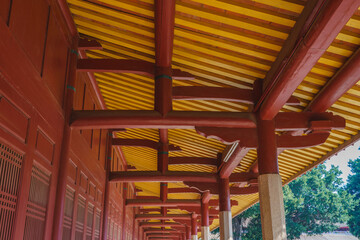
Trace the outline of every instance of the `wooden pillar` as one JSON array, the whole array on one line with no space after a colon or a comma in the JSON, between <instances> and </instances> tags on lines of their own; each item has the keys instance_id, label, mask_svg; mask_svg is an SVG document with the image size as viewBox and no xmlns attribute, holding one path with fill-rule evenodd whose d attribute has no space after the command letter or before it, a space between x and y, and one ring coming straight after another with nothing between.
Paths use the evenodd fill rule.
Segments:
<instances>
[{"instance_id":1,"label":"wooden pillar","mask_svg":"<svg viewBox=\"0 0 360 240\"><path fill-rule=\"evenodd\" d=\"M190 226L186 225L186 240L191 240L191 230Z\"/></svg>"},{"instance_id":2,"label":"wooden pillar","mask_svg":"<svg viewBox=\"0 0 360 240\"><path fill-rule=\"evenodd\" d=\"M112 131L109 131L108 134L107 142L106 161L106 169L105 182L104 201L104 210L102 226L103 231L102 232L102 239L105 240L107 239L107 229L109 214L110 193L110 187L109 174L111 170L111 166L112 148Z\"/></svg>"},{"instance_id":3,"label":"wooden pillar","mask_svg":"<svg viewBox=\"0 0 360 240\"><path fill-rule=\"evenodd\" d=\"M196 240L198 239L197 232L197 214L195 213L193 213L191 219L191 240Z\"/></svg>"},{"instance_id":4,"label":"wooden pillar","mask_svg":"<svg viewBox=\"0 0 360 240\"><path fill-rule=\"evenodd\" d=\"M59 170L56 194L55 206L53 221L53 226L52 239L57 240L62 239L62 230L64 213L65 199L67 180L67 170L69 161L69 157L71 142L72 130L69 125L70 121L71 113L73 108L73 104L75 93L76 70L77 66L77 50L78 40L74 40L75 43L71 52L70 64L69 69L67 85L66 90L66 98L64 106L65 118L65 122L63 132L63 139L61 149L61 155L60 159Z\"/></svg>"},{"instance_id":5,"label":"wooden pillar","mask_svg":"<svg viewBox=\"0 0 360 240\"><path fill-rule=\"evenodd\" d=\"M208 201L210 198L209 196L209 199L204 201L205 200L202 200L201 207L201 239L204 240L210 240L209 222L209 205Z\"/></svg>"},{"instance_id":6,"label":"wooden pillar","mask_svg":"<svg viewBox=\"0 0 360 240\"><path fill-rule=\"evenodd\" d=\"M286 234L285 216L281 178L279 174L277 156L277 151L275 129L275 125L273 120L269 120L267 121L258 119L257 130L258 128L258 146L257 150L258 158L259 176L258 180L259 184L259 193L262 229L263 240L282 240L287 239Z\"/></svg>"},{"instance_id":7,"label":"wooden pillar","mask_svg":"<svg viewBox=\"0 0 360 240\"><path fill-rule=\"evenodd\" d=\"M230 200L230 196L229 179L227 178L220 178L219 185L219 205L220 213L219 211L220 231L220 239L223 240L233 240L232 221L231 207Z\"/></svg>"},{"instance_id":8,"label":"wooden pillar","mask_svg":"<svg viewBox=\"0 0 360 240\"><path fill-rule=\"evenodd\" d=\"M123 183L123 206L122 223L122 232L121 230L122 235L121 239L124 240L126 239L125 222L126 220L126 205L127 193L127 189L129 184L127 183Z\"/></svg>"}]
</instances>

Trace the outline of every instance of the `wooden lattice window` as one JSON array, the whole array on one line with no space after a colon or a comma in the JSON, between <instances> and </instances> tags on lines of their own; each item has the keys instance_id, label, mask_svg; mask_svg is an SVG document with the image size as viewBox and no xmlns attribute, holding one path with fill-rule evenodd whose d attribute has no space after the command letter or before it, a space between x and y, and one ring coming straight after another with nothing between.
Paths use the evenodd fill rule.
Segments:
<instances>
[{"instance_id":1,"label":"wooden lattice window","mask_svg":"<svg viewBox=\"0 0 360 240\"><path fill-rule=\"evenodd\" d=\"M32 174L31 178L29 196L28 200L26 217L25 224L24 235L24 239L27 239L31 240L36 239L43 239L44 235L46 220L46 216L48 200L50 180L51 178L51 173L43 168L35 162L32 168Z\"/></svg>"},{"instance_id":2,"label":"wooden lattice window","mask_svg":"<svg viewBox=\"0 0 360 240\"><path fill-rule=\"evenodd\" d=\"M95 240L99 240L100 238L100 228L101 214L101 210L97 209L96 208L95 224L94 239Z\"/></svg>"},{"instance_id":3,"label":"wooden lattice window","mask_svg":"<svg viewBox=\"0 0 360 240\"><path fill-rule=\"evenodd\" d=\"M87 222L86 226L87 224L86 231L86 240L91 240L92 238L93 221L94 213L94 204L93 206L90 202L88 205L87 214Z\"/></svg>"},{"instance_id":4,"label":"wooden lattice window","mask_svg":"<svg viewBox=\"0 0 360 240\"><path fill-rule=\"evenodd\" d=\"M77 212L76 223L75 240L83 240L84 229L85 213L85 198L79 195L77 205Z\"/></svg>"},{"instance_id":5,"label":"wooden lattice window","mask_svg":"<svg viewBox=\"0 0 360 240\"><path fill-rule=\"evenodd\" d=\"M19 181L23 158L23 155L15 151L2 143L0 143L0 239L10 239L13 228L18 191L19 191Z\"/></svg>"},{"instance_id":6,"label":"wooden lattice window","mask_svg":"<svg viewBox=\"0 0 360 240\"><path fill-rule=\"evenodd\" d=\"M63 231L63 235L62 239L65 240L71 239L71 233L73 218L74 197L75 191L69 187L67 187L66 192L65 203L64 214Z\"/></svg>"}]
</instances>

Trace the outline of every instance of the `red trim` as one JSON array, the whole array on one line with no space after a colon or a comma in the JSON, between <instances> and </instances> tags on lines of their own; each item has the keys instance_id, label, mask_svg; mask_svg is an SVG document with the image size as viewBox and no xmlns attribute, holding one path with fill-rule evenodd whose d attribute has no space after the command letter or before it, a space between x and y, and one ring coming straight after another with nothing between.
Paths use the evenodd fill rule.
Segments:
<instances>
[{"instance_id":1,"label":"red trim","mask_svg":"<svg viewBox=\"0 0 360 240\"><path fill-rule=\"evenodd\" d=\"M264 99L260 109L260 119L269 120L273 119L296 89L320 58L337 35L353 14L360 4L360 0L348 0L346 1L328 1L324 9L317 17L315 22L305 36L298 44L295 48L294 54L290 58L286 66L283 71L277 79L273 80L274 84L270 85L265 91L262 98Z\"/></svg>"},{"instance_id":2,"label":"red trim","mask_svg":"<svg viewBox=\"0 0 360 240\"><path fill-rule=\"evenodd\" d=\"M259 174L266 174L279 173L277 157L277 147L275 131L275 125L274 121L268 120L267 121L258 119L258 146L257 150L258 162Z\"/></svg>"},{"instance_id":3,"label":"red trim","mask_svg":"<svg viewBox=\"0 0 360 240\"><path fill-rule=\"evenodd\" d=\"M221 212L224 211L231 211L230 196L229 179L227 178L221 178L219 182L219 208Z\"/></svg>"}]
</instances>

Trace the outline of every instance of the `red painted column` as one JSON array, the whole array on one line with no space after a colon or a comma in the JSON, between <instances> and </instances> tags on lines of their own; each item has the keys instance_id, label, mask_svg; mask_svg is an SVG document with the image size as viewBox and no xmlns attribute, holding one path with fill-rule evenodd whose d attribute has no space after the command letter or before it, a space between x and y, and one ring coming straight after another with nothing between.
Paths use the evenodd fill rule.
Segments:
<instances>
[{"instance_id":1,"label":"red painted column","mask_svg":"<svg viewBox=\"0 0 360 240\"><path fill-rule=\"evenodd\" d=\"M275 124L273 120L262 120L258 117L257 122L258 146L257 150L259 175L258 179L259 185L259 194L263 239L275 240L286 240L285 216L283 197L281 176L279 174L277 155L277 147L275 129Z\"/></svg>"},{"instance_id":2,"label":"red painted column","mask_svg":"<svg viewBox=\"0 0 360 240\"><path fill-rule=\"evenodd\" d=\"M58 178L55 205L56 207L54 211L53 227L52 238L54 240L58 240L62 239L62 231L64 211L66 189L67 179L67 172L69 160L69 155L71 143L72 130L69 126L71 114L73 107L73 103L76 89L75 88L76 75L77 57L77 50L78 40L74 40L74 44L71 53L69 70L68 77L65 100L64 108L65 116L65 122L63 132L64 132L61 150L61 155L59 167L59 171Z\"/></svg>"},{"instance_id":3,"label":"red painted column","mask_svg":"<svg viewBox=\"0 0 360 240\"><path fill-rule=\"evenodd\" d=\"M191 240L196 240L198 239L197 234L197 215L196 213L192 213L191 222Z\"/></svg>"},{"instance_id":4,"label":"red painted column","mask_svg":"<svg viewBox=\"0 0 360 240\"><path fill-rule=\"evenodd\" d=\"M209 223L209 206L208 202L203 202L202 200L201 207L201 239L204 240L210 240Z\"/></svg>"},{"instance_id":5,"label":"red painted column","mask_svg":"<svg viewBox=\"0 0 360 240\"><path fill-rule=\"evenodd\" d=\"M221 240L225 240L232 239L233 235L232 228L232 218L231 209L230 196L229 179L227 178L220 178L219 183L219 206L220 212L219 211L220 230L220 238Z\"/></svg>"},{"instance_id":6,"label":"red painted column","mask_svg":"<svg viewBox=\"0 0 360 240\"><path fill-rule=\"evenodd\" d=\"M109 174L111 170L112 147L112 131L109 131L108 134L107 142L106 161L106 169L105 182L104 201L104 210L102 228L103 229L102 234L102 239L105 240L107 239L107 229L109 213L110 192L110 190Z\"/></svg>"},{"instance_id":7,"label":"red painted column","mask_svg":"<svg viewBox=\"0 0 360 240\"><path fill-rule=\"evenodd\" d=\"M124 240L126 239L125 223L126 219L126 205L127 193L128 183L123 183L123 207L122 224L122 235L121 239Z\"/></svg>"},{"instance_id":8,"label":"red painted column","mask_svg":"<svg viewBox=\"0 0 360 240\"><path fill-rule=\"evenodd\" d=\"M274 120L260 120L259 117L257 122L258 136L258 146L257 150L258 158L258 166L259 174L278 174L279 172L278 168L277 153L276 139L275 130L275 124Z\"/></svg>"},{"instance_id":9,"label":"red painted column","mask_svg":"<svg viewBox=\"0 0 360 240\"><path fill-rule=\"evenodd\" d=\"M191 240L191 230L190 226L186 225L185 227L186 227L185 231L186 229L186 240Z\"/></svg>"}]
</instances>

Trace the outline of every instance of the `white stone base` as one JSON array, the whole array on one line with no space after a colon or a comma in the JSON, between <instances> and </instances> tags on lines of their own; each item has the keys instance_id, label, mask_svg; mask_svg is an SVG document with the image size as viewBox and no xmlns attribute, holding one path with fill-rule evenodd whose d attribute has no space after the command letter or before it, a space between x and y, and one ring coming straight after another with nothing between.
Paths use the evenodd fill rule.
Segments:
<instances>
[{"instance_id":1,"label":"white stone base","mask_svg":"<svg viewBox=\"0 0 360 240\"><path fill-rule=\"evenodd\" d=\"M231 211L223 211L219 213L220 221L220 240L233 240L232 221L232 216Z\"/></svg>"}]
</instances>

